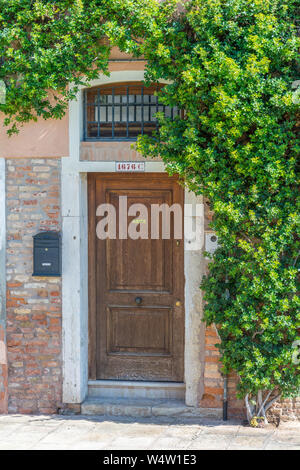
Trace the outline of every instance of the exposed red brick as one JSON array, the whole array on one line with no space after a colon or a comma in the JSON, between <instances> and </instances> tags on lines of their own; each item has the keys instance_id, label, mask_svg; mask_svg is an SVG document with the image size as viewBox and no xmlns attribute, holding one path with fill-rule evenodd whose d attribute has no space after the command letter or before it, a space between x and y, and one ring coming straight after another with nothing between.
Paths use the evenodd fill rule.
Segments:
<instances>
[{"instance_id":1,"label":"exposed red brick","mask_svg":"<svg viewBox=\"0 0 300 470\"><path fill-rule=\"evenodd\" d=\"M7 192L7 240L16 240L20 242L17 249L12 245L7 247L7 262L10 269L10 276L7 283L7 333L8 355L8 411L16 413L56 413L61 404L62 385L61 368L61 307L58 302L54 307L51 300L58 299L60 303L61 285L59 278L55 283L51 278L32 278L32 243L28 243L29 238L42 230L60 230L60 187L58 178L60 163L59 159L53 160L49 166L46 159L9 159L7 164L15 170L7 172L6 182L8 186L16 186L21 189ZM48 174L48 178L38 178L39 170ZM18 218L8 216L16 213L17 206L19 213ZM31 285L29 289L23 287L25 283ZM19 281L24 277L24 282ZM26 198L24 189L26 186Z\"/></svg>"},{"instance_id":2,"label":"exposed red brick","mask_svg":"<svg viewBox=\"0 0 300 470\"><path fill-rule=\"evenodd\" d=\"M8 369L7 362L6 339L6 335L4 327L0 323L0 346L1 350L0 359L0 414L6 414L8 411Z\"/></svg>"},{"instance_id":3,"label":"exposed red brick","mask_svg":"<svg viewBox=\"0 0 300 470\"><path fill-rule=\"evenodd\" d=\"M36 200L24 200L23 203L25 205L37 205L38 203L38 201Z\"/></svg>"}]
</instances>

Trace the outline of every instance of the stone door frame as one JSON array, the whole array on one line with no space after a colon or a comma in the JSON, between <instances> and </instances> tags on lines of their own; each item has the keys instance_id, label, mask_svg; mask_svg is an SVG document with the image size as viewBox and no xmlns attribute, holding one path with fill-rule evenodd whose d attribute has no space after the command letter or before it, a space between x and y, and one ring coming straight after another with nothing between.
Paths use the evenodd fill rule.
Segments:
<instances>
[{"instance_id":1,"label":"stone door frame","mask_svg":"<svg viewBox=\"0 0 300 470\"><path fill-rule=\"evenodd\" d=\"M62 331L63 353L63 402L67 404L81 403L86 399L88 388L88 255L87 176L88 172L115 172L115 161L80 161L80 143L82 139L82 91L79 90L76 101L69 102L69 157L62 158L61 190L62 206ZM199 249L192 251L185 248L184 261L185 283L185 369L184 376L186 405L198 407L203 393L204 383L205 325L202 320L203 312L203 304L202 293L199 287L204 271L204 212L203 199L185 190L185 202L201 208L201 213L185 216L185 223L189 223L188 218L192 217L201 235L201 241ZM132 62L132 70L112 71L109 77L103 75L91 82L91 86L109 83L140 81L144 79L144 72ZM164 163L155 161L145 161L145 172L164 172Z\"/></svg>"}]
</instances>

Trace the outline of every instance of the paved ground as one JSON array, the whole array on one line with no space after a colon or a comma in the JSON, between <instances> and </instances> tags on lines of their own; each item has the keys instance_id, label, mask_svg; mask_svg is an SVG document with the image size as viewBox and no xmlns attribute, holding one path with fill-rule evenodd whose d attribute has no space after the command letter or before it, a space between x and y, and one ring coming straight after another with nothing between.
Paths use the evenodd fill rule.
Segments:
<instances>
[{"instance_id":1,"label":"paved ground","mask_svg":"<svg viewBox=\"0 0 300 470\"><path fill-rule=\"evenodd\" d=\"M191 418L183 420L166 418L129 419L123 418L75 416L45 416L1 415L0 420L0 450L6 450L16 449L23 450L63 449L70 450L80 449L135 450L139 449L148 450L172 449L179 450L212 449L259 449L300 450L300 422L282 423L279 428L271 427L260 429L254 429L230 421L226 423L218 421L204 420L200 422Z\"/></svg>"}]
</instances>

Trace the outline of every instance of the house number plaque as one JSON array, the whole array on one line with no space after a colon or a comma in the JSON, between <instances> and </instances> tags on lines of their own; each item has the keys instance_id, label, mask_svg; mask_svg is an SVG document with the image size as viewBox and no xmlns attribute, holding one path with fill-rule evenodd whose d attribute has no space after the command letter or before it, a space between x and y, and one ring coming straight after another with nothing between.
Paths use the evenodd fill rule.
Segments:
<instances>
[{"instance_id":1,"label":"house number plaque","mask_svg":"<svg viewBox=\"0 0 300 470\"><path fill-rule=\"evenodd\" d=\"M145 162L116 162L116 172L144 172L145 170Z\"/></svg>"}]
</instances>

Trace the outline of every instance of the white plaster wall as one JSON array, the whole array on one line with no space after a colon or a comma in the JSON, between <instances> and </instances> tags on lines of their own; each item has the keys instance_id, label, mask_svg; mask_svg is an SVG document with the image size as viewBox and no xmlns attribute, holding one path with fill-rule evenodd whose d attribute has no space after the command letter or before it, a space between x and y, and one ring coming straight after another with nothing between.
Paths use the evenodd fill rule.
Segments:
<instances>
[{"instance_id":1,"label":"white plaster wall","mask_svg":"<svg viewBox=\"0 0 300 470\"><path fill-rule=\"evenodd\" d=\"M184 263L185 279L185 365L186 405L198 407L204 390L205 346L205 326L202 320L203 316L203 305L202 292L199 287L204 271L204 259L203 255L204 245L204 206L202 196L198 196L186 190L185 193L185 204L189 204L193 206L192 215L185 215L185 224L189 223L189 218L193 219L192 223L196 228L199 238L199 242L194 245L191 251L189 242L185 241Z\"/></svg>"},{"instance_id":2,"label":"white plaster wall","mask_svg":"<svg viewBox=\"0 0 300 470\"><path fill-rule=\"evenodd\" d=\"M62 175L62 187L68 190L63 191L62 204L63 210L62 225L63 241L62 250L63 254L62 265L62 307L63 311L62 320L63 342L63 402L68 403L79 403L83 401L86 395L88 375L88 329L87 325L88 313L88 301L87 297L88 289L87 254L87 240L86 175Z\"/></svg>"},{"instance_id":3,"label":"white plaster wall","mask_svg":"<svg viewBox=\"0 0 300 470\"><path fill-rule=\"evenodd\" d=\"M87 192L86 177L88 172L115 172L115 161L91 162L80 161L80 142L82 134L82 97L79 91L76 101L71 102L69 108L69 139L70 157L62 159L62 233L63 239L62 262L62 306L63 328L63 403L81 403L86 397L88 386L88 305L87 226ZM186 191L186 202L202 205L202 213L194 220L201 234L200 246L192 251L186 246L185 255L185 360L186 404L190 406L199 406L203 386L204 364L204 325L202 321L202 296L199 287L203 272L203 249L204 229L203 200ZM92 86L110 82L133 81L143 80L144 72L140 71L111 72L110 77L103 76L91 83ZM164 172L164 166L162 162L149 161L145 163L145 172Z\"/></svg>"}]
</instances>

